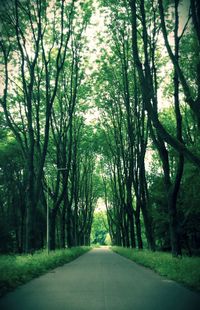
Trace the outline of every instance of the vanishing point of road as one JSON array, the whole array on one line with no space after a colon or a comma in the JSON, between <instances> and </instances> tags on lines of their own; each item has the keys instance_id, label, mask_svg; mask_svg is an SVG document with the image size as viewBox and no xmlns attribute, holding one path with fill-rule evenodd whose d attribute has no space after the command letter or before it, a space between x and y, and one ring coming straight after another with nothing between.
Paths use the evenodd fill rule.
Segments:
<instances>
[{"instance_id":1,"label":"vanishing point of road","mask_svg":"<svg viewBox=\"0 0 200 310\"><path fill-rule=\"evenodd\" d=\"M174 282L161 277L150 270L140 266L131 261L112 252L106 248L101 248L90 251L72 262L57 268L38 278L26 284L19 287L14 291L0 299L0 309L3 310L194 310L200 309L200 294L193 292Z\"/></svg>"}]
</instances>

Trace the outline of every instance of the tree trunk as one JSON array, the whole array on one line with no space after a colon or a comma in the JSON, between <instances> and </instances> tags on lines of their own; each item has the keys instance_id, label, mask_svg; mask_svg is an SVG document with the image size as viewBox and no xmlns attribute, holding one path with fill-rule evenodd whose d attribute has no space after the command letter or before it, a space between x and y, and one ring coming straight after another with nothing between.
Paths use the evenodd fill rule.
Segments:
<instances>
[{"instance_id":1,"label":"tree trunk","mask_svg":"<svg viewBox=\"0 0 200 310\"><path fill-rule=\"evenodd\" d=\"M136 248L135 232L134 221L134 217L133 212L132 210L132 214L129 215L130 229L130 242L131 248Z\"/></svg>"},{"instance_id":2,"label":"tree trunk","mask_svg":"<svg viewBox=\"0 0 200 310\"><path fill-rule=\"evenodd\" d=\"M153 251L155 251L155 241L153 235L152 226L152 222L149 215L147 211L146 205L144 203L141 209L144 221L144 223L146 235L147 240L149 249Z\"/></svg>"},{"instance_id":3,"label":"tree trunk","mask_svg":"<svg viewBox=\"0 0 200 310\"><path fill-rule=\"evenodd\" d=\"M66 233L66 204L65 199L64 199L62 211L61 218L61 248L65 248L66 235L65 231Z\"/></svg>"},{"instance_id":4,"label":"tree trunk","mask_svg":"<svg viewBox=\"0 0 200 310\"><path fill-rule=\"evenodd\" d=\"M72 243L72 232L71 221L72 215L71 204L70 206L69 202L67 202L67 220L66 224L67 234L67 244L68 248L71 248L73 244Z\"/></svg>"},{"instance_id":5,"label":"tree trunk","mask_svg":"<svg viewBox=\"0 0 200 310\"><path fill-rule=\"evenodd\" d=\"M141 228L140 215L140 205L138 201L135 203L137 204L136 208L135 217L136 225L136 229L137 241L138 249L143 249L143 244L141 232Z\"/></svg>"},{"instance_id":6,"label":"tree trunk","mask_svg":"<svg viewBox=\"0 0 200 310\"><path fill-rule=\"evenodd\" d=\"M54 208L51 213L50 211L50 250L55 250L56 246L56 220L57 212Z\"/></svg>"},{"instance_id":7,"label":"tree trunk","mask_svg":"<svg viewBox=\"0 0 200 310\"><path fill-rule=\"evenodd\" d=\"M171 192L169 189L168 196L168 203L169 219L170 235L171 245L171 249L172 255L176 257L182 255L180 239L179 226L177 218L176 202L175 193L171 193Z\"/></svg>"}]
</instances>

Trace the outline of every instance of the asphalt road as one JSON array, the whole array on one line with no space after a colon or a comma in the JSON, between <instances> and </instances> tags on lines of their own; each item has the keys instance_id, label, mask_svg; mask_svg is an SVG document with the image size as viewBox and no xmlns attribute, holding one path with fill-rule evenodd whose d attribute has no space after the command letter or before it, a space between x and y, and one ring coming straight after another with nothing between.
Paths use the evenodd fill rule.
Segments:
<instances>
[{"instance_id":1,"label":"asphalt road","mask_svg":"<svg viewBox=\"0 0 200 310\"><path fill-rule=\"evenodd\" d=\"M26 284L21 286L14 291L8 294L0 300L0 309L3 310L101 310L187 310L200 309L200 295L191 291L172 281L167 280L159 276L150 270L140 266L116 254L105 248L95 249L72 262L56 269Z\"/></svg>"}]
</instances>

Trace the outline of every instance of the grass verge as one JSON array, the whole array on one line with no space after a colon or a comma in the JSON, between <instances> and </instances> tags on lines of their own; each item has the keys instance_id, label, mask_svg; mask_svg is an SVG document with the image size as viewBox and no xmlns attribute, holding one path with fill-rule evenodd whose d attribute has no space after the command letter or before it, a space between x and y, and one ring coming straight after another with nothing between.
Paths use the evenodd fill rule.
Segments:
<instances>
[{"instance_id":1,"label":"grass verge","mask_svg":"<svg viewBox=\"0 0 200 310\"><path fill-rule=\"evenodd\" d=\"M200 292L200 257L190 257L184 256L181 258L175 258L170 255L172 254L161 252L153 252L146 250L139 250L120 247L110 247L113 251L137 263L150 268L155 271L159 274L177 282L183 284L188 287Z\"/></svg>"},{"instance_id":2,"label":"grass verge","mask_svg":"<svg viewBox=\"0 0 200 310\"><path fill-rule=\"evenodd\" d=\"M76 247L74 248L61 250L51 251L48 255L46 251L41 251L35 252L32 256L31 254L15 255L0 255L0 296L2 296L9 291L12 290L18 286L27 282L34 278L39 276L52 269L62 265L71 261L90 250L90 247Z\"/></svg>"}]
</instances>

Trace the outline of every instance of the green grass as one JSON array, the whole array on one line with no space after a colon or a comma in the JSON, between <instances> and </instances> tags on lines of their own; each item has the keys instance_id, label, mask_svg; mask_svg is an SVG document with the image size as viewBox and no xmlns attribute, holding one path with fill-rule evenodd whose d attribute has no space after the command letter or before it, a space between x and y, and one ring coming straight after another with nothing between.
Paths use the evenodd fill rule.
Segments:
<instances>
[{"instance_id":1,"label":"green grass","mask_svg":"<svg viewBox=\"0 0 200 310\"><path fill-rule=\"evenodd\" d=\"M190 257L184 256L181 258L174 258L171 254L162 252L153 252L146 250L141 250L131 249L119 247L112 247L111 249L115 252L132 260L137 263L150 268L155 271L159 274L168 278L176 281L186 286L195 290L200 291L200 257Z\"/></svg>"},{"instance_id":2,"label":"green grass","mask_svg":"<svg viewBox=\"0 0 200 310\"><path fill-rule=\"evenodd\" d=\"M27 255L0 255L0 296L22 284L27 282L34 278L43 274L49 270L62 265L71 261L88 251L91 247L77 247L75 248L52 251L48 255L46 251L41 251L35 252L32 256L31 254Z\"/></svg>"}]
</instances>

